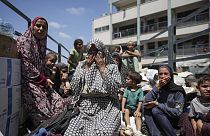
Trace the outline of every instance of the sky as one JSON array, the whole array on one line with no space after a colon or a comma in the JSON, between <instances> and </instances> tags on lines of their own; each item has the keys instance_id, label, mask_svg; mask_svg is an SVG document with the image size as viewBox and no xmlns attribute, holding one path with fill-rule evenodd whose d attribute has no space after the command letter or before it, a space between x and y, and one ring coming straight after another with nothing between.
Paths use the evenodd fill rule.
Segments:
<instances>
[{"instance_id":1,"label":"sky","mask_svg":"<svg viewBox=\"0 0 210 136\"><path fill-rule=\"evenodd\" d=\"M92 23L93 19L98 18L104 13L108 13L109 9L108 0L7 0L12 4L21 11L32 20L37 16L41 16L45 18L48 22L49 26L48 34L52 37L57 41L62 44L70 51L73 47L73 43L75 39L79 38L83 39L85 45L92 37ZM15 30L21 33L25 32L27 28L27 21L18 15L12 10L4 4L5 3L0 2L0 18L7 22L11 23ZM49 39L47 47L57 52L57 45L50 40ZM64 50L62 50L63 54L68 57L68 53Z\"/></svg>"}]
</instances>

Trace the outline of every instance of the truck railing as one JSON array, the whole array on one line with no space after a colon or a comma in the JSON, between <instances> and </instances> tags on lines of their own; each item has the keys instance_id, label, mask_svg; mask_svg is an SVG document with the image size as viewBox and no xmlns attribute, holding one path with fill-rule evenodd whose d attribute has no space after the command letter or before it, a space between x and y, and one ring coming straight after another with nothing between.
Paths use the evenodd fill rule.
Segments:
<instances>
[{"instance_id":1,"label":"truck railing","mask_svg":"<svg viewBox=\"0 0 210 136\"><path fill-rule=\"evenodd\" d=\"M52 41L57 44L57 52L56 52L51 49L47 48L48 51L51 51L56 53L57 55L58 53L58 62L62 62L61 61L62 56L63 58L68 59L68 56L63 55L61 51L62 51L63 48L69 55L70 52L67 48L52 37L48 34L47 37ZM5 0L0 0L1 2L5 4L5 5L11 9L21 17L28 22L28 27L29 27L31 23L31 19L26 15L22 12L16 7L11 3L9 1ZM15 30L14 33L15 35L20 36L21 34L21 33Z\"/></svg>"}]
</instances>

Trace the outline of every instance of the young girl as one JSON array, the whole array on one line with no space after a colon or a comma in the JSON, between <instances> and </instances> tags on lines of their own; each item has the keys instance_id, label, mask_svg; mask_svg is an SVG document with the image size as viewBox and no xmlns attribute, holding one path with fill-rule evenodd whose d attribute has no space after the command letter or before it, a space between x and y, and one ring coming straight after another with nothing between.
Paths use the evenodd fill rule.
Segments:
<instances>
[{"instance_id":1,"label":"young girl","mask_svg":"<svg viewBox=\"0 0 210 136\"><path fill-rule=\"evenodd\" d=\"M54 81L56 70L55 64L57 60L57 54L53 52L49 52L48 54L47 52L44 62L44 67L43 65L44 69L44 73L48 81L48 84L51 88L54 83Z\"/></svg>"},{"instance_id":2,"label":"young girl","mask_svg":"<svg viewBox=\"0 0 210 136\"><path fill-rule=\"evenodd\" d=\"M68 77L68 66L66 64L62 63L58 63L56 66L57 71L56 72L55 78L54 82L55 80L53 87L60 95L61 96L64 98L69 96L70 92L70 85Z\"/></svg>"}]
</instances>

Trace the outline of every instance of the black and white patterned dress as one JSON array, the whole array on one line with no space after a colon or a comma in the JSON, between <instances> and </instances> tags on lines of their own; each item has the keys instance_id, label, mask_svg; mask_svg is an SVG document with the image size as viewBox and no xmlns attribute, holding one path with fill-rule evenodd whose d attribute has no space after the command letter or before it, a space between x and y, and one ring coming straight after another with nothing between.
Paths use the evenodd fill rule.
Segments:
<instances>
[{"instance_id":1,"label":"black and white patterned dress","mask_svg":"<svg viewBox=\"0 0 210 136\"><path fill-rule=\"evenodd\" d=\"M103 43L97 40L91 41L88 46L88 49L90 49L91 44L95 44L97 49L105 54L106 62L106 66L103 78L102 78L100 73L95 63L94 62L87 73L84 68L85 61L80 62L76 69L75 73L71 82L71 86L75 97L80 97L76 104L80 110L80 114L76 117L71 120L67 129L64 135L67 136L116 136L120 125L120 112L118 100L117 95L117 91L121 83L121 77L117 65L115 65L108 50L103 46ZM87 92L84 96L82 93L85 85L87 89Z\"/></svg>"}]
</instances>

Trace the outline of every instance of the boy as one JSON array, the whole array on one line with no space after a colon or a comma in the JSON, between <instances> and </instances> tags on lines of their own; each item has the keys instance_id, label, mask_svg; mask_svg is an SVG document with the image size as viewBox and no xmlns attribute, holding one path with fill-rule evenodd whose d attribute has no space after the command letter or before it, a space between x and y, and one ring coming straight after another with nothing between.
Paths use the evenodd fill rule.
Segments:
<instances>
[{"instance_id":1,"label":"boy","mask_svg":"<svg viewBox=\"0 0 210 136\"><path fill-rule=\"evenodd\" d=\"M139 64L138 57L139 57L141 56L139 52L139 51L134 49L135 45L134 42L130 41L131 42L128 42L127 46L127 50L125 52L124 51L122 55L123 59L123 63L127 66L129 70L133 70L134 71L139 72Z\"/></svg>"},{"instance_id":2,"label":"boy","mask_svg":"<svg viewBox=\"0 0 210 136\"><path fill-rule=\"evenodd\" d=\"M190 108L189 116L191 120L191 122L195 135L200 135L205 136L210 135L210 124L209 126L210 120L210 75L206 75L202 77L201 77L198 82L197 88L200 92L201 96L195 98L191 101Z\"/></svg>"},{"instance_id":3,"label":"boy","mask_svg":"<svg viewBox=\"0 0 210 136\"><path fill-rule=\"evenodd\" d=\"M141 81L142 79L141 75L137 72L133 71L129 71L128 75L126 79L126 87L123 95L122 104L122 111L124 114L124 118L126 126L126 130L123 132L127 135L133 135L133 131L131 127L130 120L130 116L134 116L135 117L136 129L137 130L135 134L135 136L143 136L143 134L141 132L141 106L143 99L143 93L142 89L137 86Z\"/></svg>"},{"instance_id":4,"label":"boy","mask_svg":"<svg viewBox=\"0 0 210 136\"><path fill-rule=\"evenodd\" d=\"M71 51L69 57L67 61L69 64L69 72L71 72L77 68L75 67L79 64L77 63L83 59L83 41L80 39L76 39L74 42L74 47ZM73 74L72 72L71 74Z\"/></svg>"}]
</instances>

